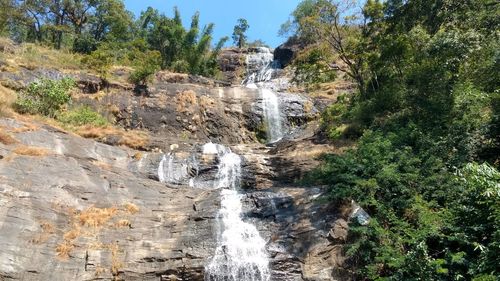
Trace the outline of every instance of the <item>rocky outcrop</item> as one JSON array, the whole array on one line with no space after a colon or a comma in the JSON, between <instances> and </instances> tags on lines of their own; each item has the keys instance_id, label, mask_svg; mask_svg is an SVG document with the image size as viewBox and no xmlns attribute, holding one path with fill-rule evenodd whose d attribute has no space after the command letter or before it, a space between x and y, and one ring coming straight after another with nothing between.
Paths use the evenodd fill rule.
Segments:
<instances>
[{"instance_id":1,"label":"rocky outcrop","mask_svg":"<svg viewBox=\"0 0 500 281\"><path fill-rule=\"evenodd\" d=\"M203 280L205 267L216 249L216 219L220 206L220 189L214 189L220 158L203 154L202 145L210 141L223 144L242 157L241 188L244 220L255 225L266 242L273 281L306 280L350 280L345 268L341 245L345 242L349 218L339 212L336 206L318 204L317 199L326 191L321 187L299 187L292 184L320 163L315 156L334 150L319 137L315 101L303 95L286 93L286 84L276 87L286 137L270 146L259 143L256 134L263 132L264 110L262 89L234 86L228 87L219 81L190 75L159 71L147 88L135 89L127 83L112 82L103 89L100 79L90 74L74 74L44 69L24 69L18 73L0 72L0 81L20 90L41 77L61 78L68 75L75 78L82 90L73 96L74 105L88 105L99 111L125 129L140 129L149 132L150 140L142 152L119 146L112 136L103 141L114 146L92 141L42 123L0 118L0 132L10 137L7 142L0 139L0 255L0 280ZM245 64L240 64L243 52L227 51L227 72L234 72ZM116 80L124 81L128 70L115 70ZM162 162L169 167L168 179L159 172ZM284 74L275 70L277 80Z\"/></svg>"},{"instance_id":2,"label":"rocky outcrop","mask_svg":"<svg viewBox=\"0 0 500 281\"><path fill-rule=\"evenodd\" d=\"M299 42L300 41L293 37L290 37L286 42L279 46L274 50L274 59L278 61L279 62L281 67L283 68L289 65L296 56L301 49L303 49L303 43Z\"/></svg>"},{"instance_id":3,"label":"rocky outcrop","mask_svg":"<svg viewBox=\"0 0 500 281\"><path fill-rule=\"evenodd\" d=\"M192 188L182 185L170 186L151 177L157 170L158 154L148 153L139 156L137 151L103 144L81 138L42 124L29 125L10 119L0 119L4 134L9 134L15 141L9 145L0 143L0 238L0 276L11 280L203 280L204 267L215 249L214 222L219 206L219 190ZM314 204L322 190L318 188L288 188L282 187L256 191L249 190L243 198L245 218L255 224L266 241L274 280L335 280L333 272L342 271L341 247L328 237L337 215L330 206ZM212 158L199 173L210 179L210 166L216 164Z\"/></svg>"},{"instance_id":4,"label":"rocky outcrop","mask_svg":"<svg viewBox=\"0 0 500 281\"><path fill-rule=\"evenodd\" d=\"M150 146L159 148L167 152L166 142L178 142L189 144L212 142L231 144L257 142L256 133L261 130L263 121L262 94L259 90L239 86L227 87L219 87L213 84L187 83L184 75L178 75L179 79L159 72L149 87L147 95L138 95L133 92L118 89L110 91L104 98L96 99L91 95L78 96L78 103L86 104L115 117L118 124L128 129L144 129L151 132L152 138ZM279 93L283 116L287 116L286 123L290 128L299 126L317 117L318 112L314 107L312 102L304 96L296 94Z\"/></svg>"},{"instance_id":5,"label":"rocky outcrop","mask_svg":"<svg viewBox=\"0 0 500 281\"><path fill-rule=\"evenodd\" d=\"M0 262L0 277L15 280L137 280L157 280L162 276L174 275L185 280L202 280L204 260L209 257L214 246L211 221L217 212L218 192L193 189L174 189L155 181L142 178L127 170L127 162L132 161L132 151L97 143L67 134L49 127L42 127L29 131L14 133L11 131L22 131L24 126L11 120L2 120L1 125L19 142L8 146L0 144L0 154L4 157L0 162L0 235L1 239ZM38 154L32 151L45 151Z\"/></svg>"},{"instance_id":6,"label":"rocky outcrop","mask_svg":"<svg viewBox=\"0 0 500 281\"><path fill-rule=\"evenodd\" d=\"M223 80L227 81L232 84L240 84L243 79L243 77L245 70L245 61L246 49L232 48L227 48L222 50L219 54L217 59L219 67L223 77Z\"/></svg>"}]
</instances>

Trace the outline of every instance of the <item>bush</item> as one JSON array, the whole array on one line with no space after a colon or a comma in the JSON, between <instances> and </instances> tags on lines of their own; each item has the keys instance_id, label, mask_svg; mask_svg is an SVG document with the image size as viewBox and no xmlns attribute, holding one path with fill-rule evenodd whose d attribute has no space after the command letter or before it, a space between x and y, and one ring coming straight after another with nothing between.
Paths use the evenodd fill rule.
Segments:
<instances>
[{"instance_id":1,"label":"bush","mask_svg":"<svg viewBox=\"0 0 500 281\"><path fill-rule=\"evenodd\" d=\"M39 114L50 117L55 117L58 111L66 104L70 101L71 97L69 92L75 85L74 79L68 78L64 78L60 80L44 79L31 83L26 90L22 91L18 99L14 105L15 109L20 113L25 114Z\"/></svg>"},{"instance_id":2,"label":"bush","mask_svg":"<svg viewBox=\"0 0 500 281\"><path fill-rule=\"evenodd\" d=\"M88 107L85 106L74 109L70 111L64 112L58 115L57 118L62 123L75 126L92 125L98 127L107 126L108 122L102 115Z\"/></svg>"},{"instance_id":3,"label":"bush","mask_svg":"<svg viewBox=\"0 0 500 281\"><path fill-rule=\"evenodd\" d=\"M113 63L115 58L112 50L107 47L109 46L102 45L96 50L82 59L82 62L95 72L103 81L107 81L111 67Z\"/></svg>"},{"instance_id":4,"label":"bush","mask_svg":"<svg viewBox=\"0 0 500 281\"><path fill-rule=\"evenodd\" d=\"M135 70L130 74L129 81L137 85L145 85L154 73L160 69L160 65L161 57L160 53L157 51L147 51L144 55L136 57L136 61Z\"/></svg>"}]
</instances>

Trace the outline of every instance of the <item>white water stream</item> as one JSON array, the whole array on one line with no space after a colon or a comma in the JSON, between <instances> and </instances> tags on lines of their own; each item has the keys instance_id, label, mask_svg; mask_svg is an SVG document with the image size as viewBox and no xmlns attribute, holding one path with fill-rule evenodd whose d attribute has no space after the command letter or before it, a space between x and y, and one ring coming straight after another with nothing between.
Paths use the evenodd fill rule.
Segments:
<instances>
[{"instance_id":1,"label":"white water stream","mask_svg":"<svg viewBox=\"0 0 500 281\"><path fill-rule=\"evenodd\" d=\"M276 92L273 89L271 81L276 70L276 66L273 55L269 49L262 47L263 48L258 48L256 53L248 54L246 59L247 67L252 69L256 69L256 71L249 73L247 78L242 82L249 88L258 89L262 99L262 105L266 128L267 140L270 144L276 142L283 138L284 132L283 134L282 118L280 110L279 99Z\"/></svg>"},{"instance_id":2,"label":"white water stream","mask_svg":"<svg viewBox=\"0 0 500 281\"><path fill-rule=\"evenodd\" d=\"M216 187L221 189L221 208L217 217L217 237L218 245L212 259L205 269L205 281L266 281L270 280L269 263L265 246L266 242L260 235L255 226L242 220L242 213L241 194L237 191L240 187L241 175L241 160L240 156L230 151L230 149L220 145L210 143L205 145L203 151L207 154L217 154L219 161Z\"/></svg>"}]
</instances>

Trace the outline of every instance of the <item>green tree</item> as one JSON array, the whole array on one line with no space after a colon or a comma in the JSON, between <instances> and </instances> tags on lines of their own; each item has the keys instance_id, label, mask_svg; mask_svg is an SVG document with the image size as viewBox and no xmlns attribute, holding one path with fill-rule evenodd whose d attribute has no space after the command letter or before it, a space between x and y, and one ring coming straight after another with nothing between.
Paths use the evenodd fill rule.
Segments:
<instances>
[{"instance_id":1,"label":"green tree","mask_svg":"<svg viewBox=\"0 0 500 281\"><path fill-rule=\"evenodd\" d=\"M194 14L191 21L190 29L186 30L183 26L178 9L174 7L174 18L169 18L152 9L148 9L141 17L140 22L141 27L144 31L148 43L151 49L159 51L161 55L162 61L161 65L163 69L171 69L175 71L211 76L215 73L216 63L216 55L227 39L223 38L218 42L215 48L211 48L212 36L214 25L211 23L200 29L199 24L199 13Z\"/></svg>"},{"instance_id":2,"label":"green tree","mask_svg":"<svg viewBox=\"0 0 500 281\"><path fill-rule=\"evenodd\" d=\"M134 71L130 74L129 80L133 83L137 85L145 85L154 73L160 69L160 65L161 57L160 53L157 51L145 51L147 52L138 54L134 60L135 67Z\"/></svg>"},{"instance_id":3,"label":"green tree","mask_svg":"<svg viewBox=\"0 0 500 281\"><path fill-rule=\"evenodd\" d=\"M237 20L237 24L234 27L232 36L234 44L240 48L244 47L246 44L247 38L246 33L247 31L250 27L246 19L241 18Z\"/></svg>"}]
</instances>

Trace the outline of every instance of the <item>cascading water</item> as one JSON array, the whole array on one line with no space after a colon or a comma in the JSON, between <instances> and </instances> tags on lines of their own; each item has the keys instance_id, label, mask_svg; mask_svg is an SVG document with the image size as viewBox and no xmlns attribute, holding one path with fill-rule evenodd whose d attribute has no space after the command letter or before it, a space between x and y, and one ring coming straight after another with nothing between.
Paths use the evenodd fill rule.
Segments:
<instances>
[{"instance_id":1,"label":"cascading water","mask_svg":"<svg viewBox=\"0 0 500 281\"><path fill-rule=\"evenodd\" d=\"M262 103L267 135L267 142L272 143L277 142L284 137L282 121L283 122L280 110L279 101L277 94L273 89L274 83L270 83L276 70L277 66L273 55L268 48L261 47L255 49L255 53L248 54L246 59L247 67L254 70L252 71L248 71L247 77L243 83L250 88L258 89L262 99Z\"/></svg>"},{"instance_id":2,"label":"cascading water","mask_svg":"<svg viewBox=\"0 0 500 281\"><path fill-rule=\"evenodd\" d=\"M279 106L279 100L275 92L270 89L266 88L261 88L260 91L262 95L263 101L263 110L267 125L268 142L272 143L276 142L283 138L282 122L281 117Z\"/></svg>"},{"instance_id":3,"label":"cascading water","mask_svg":"<svg viewBox=\"0 0 500 281\"><path fill-rule=\"evenodd\" d=\"M163 155L157 169L159 181L163 183L176 184L183 184L187 181L190 181L197 172L197 160L193 157L180 161L176 159L173 152Z\"/></svg>"},{"instance_id":4,"label":"cascading water","mask_svg":"<svg viewBox=\"0 0 500 281\"><path fill-rule=\"evenodd\" d=\"M173 165L173 156L170 152L169 154L163 156L159 164L158 171L158 175L159 181L163 183L167 182L171 182L176 181L174 177L175 173Z\"/></svg>"},{"instance_id":5,"label":"cascading water","mask_svg":"<svg viewBox=\"0 0 500 281\"><path fill-rule=\"evenodd\" d=\"M268 265L268 259L265 247L266 243L259 233L255 226L242 220L242 212L241 195L237 192L240 187L241 173L241 160L240 156L234 153L228 148L210 143L204 146L204 153L209 154L217 154L220 160L218 168L216 187L221 189L221 208L217 216L218 245L212 259L205 269L205 281L265 281L270 280L270 273Z\"/></svg>"}]
</instances>

